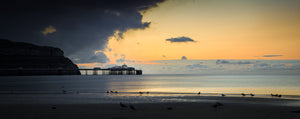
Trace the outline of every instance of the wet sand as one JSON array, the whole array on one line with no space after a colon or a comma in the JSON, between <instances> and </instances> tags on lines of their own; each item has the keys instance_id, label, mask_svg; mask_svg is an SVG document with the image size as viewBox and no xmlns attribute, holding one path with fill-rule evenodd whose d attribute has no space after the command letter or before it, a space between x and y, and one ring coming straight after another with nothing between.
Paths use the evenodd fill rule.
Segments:
<instances>
[{"instance_id":1,"label":"wet sand","mask_svg":"<svg viewBox=\"0 0 300 119\"><path fill-rule=\"evenodd\" d=\"M300 119L300 110L299 106L290 106L274 105L259 103L254 104L252 103L232 102L222 101L221 99L220 103L224 106L216 106L216 102L195 102L173 103L142 103L132 104L124 103L127 107L121 107L119 103L105 104L55 104L57 105L49 104L1 104L0 107L1 117L5 117L7 119L197 119L264 119ZM132 105L133 108L130 108L129 105Z\"/></svg>"}]
</instances>

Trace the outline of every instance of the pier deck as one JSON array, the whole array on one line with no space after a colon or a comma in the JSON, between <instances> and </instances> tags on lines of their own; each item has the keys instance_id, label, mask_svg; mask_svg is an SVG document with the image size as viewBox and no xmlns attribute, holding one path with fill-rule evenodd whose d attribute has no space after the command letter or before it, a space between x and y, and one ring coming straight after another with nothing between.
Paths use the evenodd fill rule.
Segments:
<instances>
[{"instance_id":1,"label":"pier deck","mask_svg":"<svg viewBox=\"0 0 300 119\"><path fill-rule=\"evenodd\" d=\"M78 69L83 72L85 72L81 74L84 75L89 75L89 72L92 72L92 75L142 75L142 70L136 70L120 69Z\"/></svg>"}]
</instances>

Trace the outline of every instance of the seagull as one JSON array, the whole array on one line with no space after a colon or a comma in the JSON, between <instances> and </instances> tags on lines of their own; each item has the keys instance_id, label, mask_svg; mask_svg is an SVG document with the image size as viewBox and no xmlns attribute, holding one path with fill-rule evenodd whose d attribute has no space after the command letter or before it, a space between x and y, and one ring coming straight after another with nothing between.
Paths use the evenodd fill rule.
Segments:
<instances>
[{"instance_id":1,"label":"seagull","mask_svg":"<svg viewBox=\"0 0 300 119\"><path fill-rule=\"evenodd\" d=\"M250 93L251 96L256 96L254 94Z\"/></svg>"},{"instance_id":2,"label":"seagull","mask_svg":"<svg viewBox=\"0 0 300 119\"><path fill-rule=\"evenodd\" d=\"M116 90L115 93L118 93Z\"/></svg>"},{"instance_id":3,"label":"seagull","mask_svg":"<svg viewBox=\"0 0 300 119\"><path fill-rule=\"evenodd\" d=\"M139 94L143 94L144 93L140 91Z\"/></svg>"},{"instance_id":4,"label":"seagull","mask_svg":"<svg viewBox=\"0 0 300 119\"><path fill-rule=\"evenodd\" d=\"M221 103L217 102L211 107L217 108L219 106L225 106Z\"/></svg>"},{"instance_id":5,"label":"seagull","mask_svg":"<svg viewBox=\"0 0 300 119\"><path fill-rule=\"evenodd\" d=\"M62 90L62 93L65 94L66 94L66 90Z\"/></svg>"},{"instance_id":6,"label":"seagull","mask_svg":"<svg viewBox=\"0 0 300 119\"><path fill-rule=\"evenodd\" d=\"M106 93L109 93L109 91L106 91Z\"/></svg>"},{"instance_id":7,"label":"seagull","mask_svg":"<svg viewBox=\"0 0 300 119\"><path fill-rule=\"evenodd\" d=\"M115 92L111 91L109 92L113 93Z\"/></svg>"},{"instance_id":8,"label":"seagull","mask_svg":"<svg viewBox=\"0 0 300 119\"><path fill-rule=\"evenodd\" d=\"M243 93L240 94L243 96L245 96L245 94Z\"/></svg>"},{"instance_id":9,"label":"seagull","mask_svg":"<svg viewBox=\"0 0 300 119\"><path fill-rule=\"evenodd\" d=\"M124 104L121 102L120 101L120 106L121 108L125 108L128 107L128 106Z\"/></svg>"},{"instance_id":10,"label":"seagull","mask_svg":"<svg viewBox=\"0 0 300 119\"><path fill-rule=\"evenodd\" d=\"M223 94L221 94L222 97L223 95L223 97L227 95Z\"/></svg>"},{"instance_id":11,"label":"seagull","mask_svg":"<svg viewBox=\"0 0 300 119\"><path fill-rule=\"evenodd\" d=\"M281 97L283 95L279 95L276 97Z\"/></svg>"},{"instance_id":12,"label":"seagull","mask_svg":"<svg viewBox=\"0 0 300 119\"><path fill-rule=\"evenodd\" d=\"M136 109L133 105L129 105L130 109L135 111Z\"/></svg>"},{"instance_id":13,"label":"seagull","mask_svg":"<svg viewBox=\"0 0 300 119\"><path fill-rule=\"evenodd\" d=\"M174 108L170 107L167 107L167 110L172 110Z\"/></svg>"},{"instance_id":14,"label":"seagull","mask_svg":"<svg viewBox=\"0 0 300 119\"><path fill-rule=\"evenodd\" d=\"M52 106L52 109L56 109L56 106Z\"/></svg>"},{"instance_id":15,"label":"seagull","mask_svg":"<svg viewBox=\"0 0 300 119\"><path fill-rule=\"evenodd\" d=\"M278 96L278 94L273 94L271 93L272 98L274 96Z\"/></svg>"},{"instance_id":16,"label":"seagull","mask_svg":"<svg viewBox=\"0 0 300 119\"><path fill-rule=\"evenodd\" d=\"M199 91L198 94L201 94Z\"/></svg>"},{"instance_id":17,"label":"seagull","mask_svg":"<svg viewBox=\"0 0 300 119\"><path fill-rule=\"evenodd\" d=\"M148 91L145 93L149 94L151 92Z\"/></svg>"}]
</instances>

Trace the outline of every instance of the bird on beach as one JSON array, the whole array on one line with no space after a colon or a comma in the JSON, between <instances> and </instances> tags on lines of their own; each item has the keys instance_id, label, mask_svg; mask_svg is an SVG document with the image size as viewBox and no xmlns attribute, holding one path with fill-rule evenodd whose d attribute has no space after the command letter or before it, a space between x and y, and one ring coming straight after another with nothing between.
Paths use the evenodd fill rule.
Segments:
<instances>
[{"instance_id":1,"label":"bird on beach","mask_svg":"<svg viewBox=\"0 0 300 119\"><path fill-rule=\"evenodd\" d=\"M118 91L115 91L115 93L118 93Z\"/></svg>"},{"instance_id":2,"label":"bird on beach","mask_svg":"<svg viewBox=\"0 0 300 119\"><path fill-rule=\"evenodd\" d=\"M201 94L199 91L198 94Z\"/></svg>"},{"instance_id":3,"label":"bird on beach","mask_svg":"<svg viewBox=\"0 0 300 119\"><path fill-rule=\"evenodd\" d=\"M221 94L222 97L227 96L225 94Z\"/></svg>"},{"instance_id":4,"label":"bird on beach","mask_svg":"<svg viewBox=\"0 0 300 119\"><path fill-rule=\"evenodd\" d=\"M213 105L211 106L215 108L216 108L220 106L225 106L221 103L217 102Z\"/></svg>"},{"instance_id":5,"label":"bird on beach","mask_svg":"<svg viewBox=\"0 0 300 119\"><path fill-rule=\"evenodd\" d=\"M56 109L56 106L53 106L50 108L55 109Z\"/></svg>"},{"instance_id":6,"label":"bird on beach","mask_svg":"<svg viewBox=\"0 0 300 119\"><path fill-rule=\"evenodd\" d=\"M149 94L151 92L148 91L145 93Z\"/></svg>"},{"instance_id":7,"label":"bird on beach","mask_svg":"<svg viewBox=\"0 0 300 119\"><path fill-rule=\"evenodd\" d=\"M272 98L274 96L276 96L277 98L278 94L273 94L271 93Z\"/></svg>"},{"instance_id":8,"label":"bird on beach","mask_svg":"<svg viewBox=\"0 0 300 119\"><path fill-rule=\"evenodd\" d=\"M66 90L63 89L62 92L64 94L66 94Z\"/></svg>"},{"instance_id":9,"label":"bird on beach","mask_svg":"<svg viewBox=\"0 0 300 119\"><path fill-rule=\"evenodd\" d=\"M243 93L240 94L243 96L245 96L245 94Z\"/></svg>"},{"instance_id":10,"label":"bird on beach","mask_svg":"<svg viewBox=\"0 0 300 119\"><path fill-rule=\"evenodd\" d=\"M173 110L173 108L171 107L167 107L167 110Z\"/></svg>"},{"instance_id":11,"label":"bird on beach","mask_svg":"<svg viewBox=\"0 0 300 119\"><path fill-rule=\"evenodd\" d=\"M271 96L274 97L274 96L277 97L282 97L282 95L280 94L272 94L271 92Z\"/></svg>"},{"instance_id":12,"label":"bird on beach","mask_svg":"<svg viewBox=\"0 0 300 119\"><path fill-rule=\"evenodd\" d=\"M110 93L115 93L112 91L110 91Z\"/></svg>"},{"instance_id":13,"label":"bird on beach","mask_svg":"<svg viewBox=\"0 0 300 119\"><path fill-rule=\"evenodd\" d=\"M251 96L256 96L254 94L250 93Z\"/></svg>"},{"instance_id":14,"label":"bird on beach","mask_svg":"<svg viewBox=\"0 0 300 119\"><path fill-rule=\"evenodd\" d=\"M64 86L60 87L62 88L62 93L65 94L66 94L66 89L65 91Z\"/></svg>"},{"instance_id":15,"label":"bird on beach","mask_svg":"<svg viewBox=\"0 0 300 119\"><path fill-rule=\"evenodd\" d=\"M128 107L128 106L124 104L121 102L120 101L120 106L121 108L125 108Z\"/></svg>"},{"instance_id":16,"label":"bird on beach","mask_svg":"<svg viewBox=\"0 0 300 119\"><path fill-rule=\"evenodd\" d=\"M132 105L129 105L129 108L134 111L137 109Z\"/></svg>"},{"instance_id":17,"label":"bird on beach","mask_svg":"<svg viewBox=\"0 0 300 119\"><path fill-rule=\"evenodd\" d=\"M106 91L106 93L109 93L109 91Z\"/></svg>"},{"instance_id":18,"label":"bird on beach","mask_svg":"<svg viewBox=\"0 0 300 119\"><path fill-rule=\"evenodd\" d=\"M143 94L144 93L140 91L139 94Z\"/></svg>"}]
</instances>

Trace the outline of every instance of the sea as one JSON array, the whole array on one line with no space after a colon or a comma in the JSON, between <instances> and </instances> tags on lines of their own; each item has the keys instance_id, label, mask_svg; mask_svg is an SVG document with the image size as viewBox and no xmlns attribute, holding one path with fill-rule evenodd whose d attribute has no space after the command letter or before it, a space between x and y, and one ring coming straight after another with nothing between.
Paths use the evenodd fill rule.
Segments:
<instances>
[{"instance_id":1,"label":"sea","mask_svg":"<svg viewBox=\"0 0 300 119\"><path fill-rule=\"evenodd\" d=\"M158 75L152 74L144 75L74 75L52 76L4 76L0 77L0 104L43 104L41 103L57 104L61 103L66 104L82 103L86 104L101 103L116 103L120 102L141 103L179 102L190 102L213 101L217 98L251 98L264 99L268 98L290 100L300 100L300 75L214 75L168 74L160 74ZM281 97L271 96L271 94L281 95ZM240 95L244 92L245 96Z\"/></svg>"}]
</instances>

